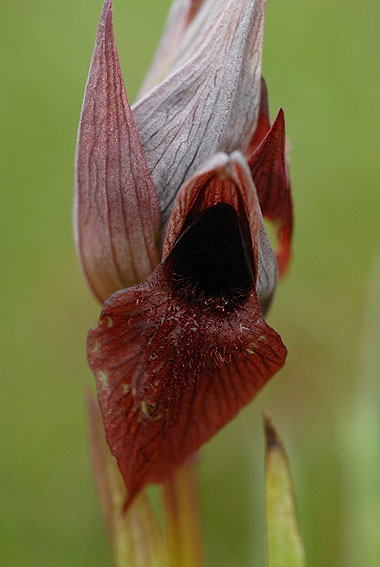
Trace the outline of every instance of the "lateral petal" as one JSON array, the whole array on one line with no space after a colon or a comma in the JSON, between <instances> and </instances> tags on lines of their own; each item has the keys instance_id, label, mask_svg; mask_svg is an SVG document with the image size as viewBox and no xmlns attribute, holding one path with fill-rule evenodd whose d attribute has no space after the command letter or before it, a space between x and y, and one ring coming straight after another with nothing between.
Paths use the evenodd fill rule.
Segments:
<instances>
[{"instance_id":1,"label":"lateral petal","mask_svg":"<svg viewBox=\"0 0 380 567\"><path fill-rule=\"evenodd\" d=\"M284 274L287 265L290 258L290 249L293 224L293 210L289 176L286 161L286 151L285 124L284 113L281 108L270 130L259 146L249 155L248 160L251 171L257 190L263 216L267 218L274 223L277 229L277 236L279 243L279 249L276 255L280 276Z\"/></svg>"},{"instance_id":2,"label":"lateral petal","mask_svg":"<svg viewBox=\"0 0 380 567\"><path fill-rule=\"evenodd\" d=\"M231 0L212 5L212 17L207 19L207 25L195 43L190 57L184 59L167 79L134 105L133 110L150 172L157 190L163 222L168 219L178 189L203 163L218 151L247 150L257 122L260 94L261 62L265 0Z\"/></svg>"},{"instance_id":3,"label":"lateral petal","mask_svg":"<svg viewBox=\"0 0 380 567\"><path fill-rule=\"evenodd\" d=\"M160 216L156 192L147 166L132 112L128 102L121 73L113 31L111 0L106 0L100 20L82 110L78 135L76 159L76 185L74 211L74 219L76 243L83 270L89 285L95 295L101 302L114 291L134 284L145 279L159 262L155 244L154 232L158 229Z\"/></svg>"},{"instance_id":4,"label":"lateral petal","mask_svg":"<svg viewBox=\"0 0 380 567\"><path fill-rule=\"evenodd\" d=\"M117 460L128 490L127 505L147 483L162 481L232 418L251 400L269 379L284 363L286 351L279 335L265 323L254 289L242 307L223 315L201 307L199 303L187 302L172 286L173 275L169 256L166 262L158 267L146 282L130 289L117 292L107 299L98 326L90 331L88 339L88 361L97 378L98 396L108 442Z\"/></svg>"}]
</instances>

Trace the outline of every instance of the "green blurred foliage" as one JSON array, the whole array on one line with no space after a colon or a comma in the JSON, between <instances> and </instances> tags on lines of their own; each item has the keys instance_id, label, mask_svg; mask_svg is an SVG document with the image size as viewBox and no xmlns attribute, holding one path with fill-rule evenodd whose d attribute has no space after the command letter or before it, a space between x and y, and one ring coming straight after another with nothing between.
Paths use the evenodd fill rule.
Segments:
<instances>
[{"instance_id":1,"label":"green blurred foliage","mask_svg":"<svg viewBox=\"0 0 380 567\"><path fill-rule=\"evenodd\" d=\"M374 258L379 251L379 97L380 91L378 22L380 18L379 1L283 0L268 4L263 70L268 85L272 115L284 106L290 143L296 220L293 265L279 290L269 321L281 334L290 351L286 367L270 383L256 401L202 450L201 482L207 567L243 567L264 565L264 466L260 412L265 406L271 410L287 446L293 472L301 526L309 566L356 567L366 551L366 567L376 566L374 526L380 519L380 507L373 504L380 491L379 475L371 474L362 463L379 469L379 368L363 364L370 344L379 345L379 327L368 322L372 312L369 300ZM72 243L71 218L74 149L78 119L101 3L87 0L19 2L2 5L0 113L1 151L1 333L2 387L0 404L1 452L0 564L9 567L105 567L110 562L89 462L84 390L94 384L85 359L85 335L99 312L82 279ZM170 0L115 0L115 30L128 94L133 100L158 40ZM369 504L373 520L367 530ZM367 428L369 404L373 420Z\"/></svg>"}]
</instances>

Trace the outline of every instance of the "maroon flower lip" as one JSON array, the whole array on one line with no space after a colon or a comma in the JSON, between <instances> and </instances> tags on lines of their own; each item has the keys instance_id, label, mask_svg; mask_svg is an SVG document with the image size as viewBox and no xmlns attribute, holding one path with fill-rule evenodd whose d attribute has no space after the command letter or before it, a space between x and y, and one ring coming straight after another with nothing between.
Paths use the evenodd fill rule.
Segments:
<instances>
[{"instance_id":1,"label":"maroon flower lip","mask_svg":"<svg viewBox=\"0 0 380 567\"><path fill-rule=\"evenodd\" d=\"M98 396L108 442L112 452L116 458L128 490L127 505L145 484L164 480L195 451L237 414L284 363L286 351L280 337L264 320L260 301L267 308L276 283L275 260L264 230L256 191L243 157L237 153L229 157L220 154L179 192L167 231L162 262L144 283L116 293L106 300L98 326L90 331L88 339L88 361L97 378Z\"/></svg>"}]
</instances>

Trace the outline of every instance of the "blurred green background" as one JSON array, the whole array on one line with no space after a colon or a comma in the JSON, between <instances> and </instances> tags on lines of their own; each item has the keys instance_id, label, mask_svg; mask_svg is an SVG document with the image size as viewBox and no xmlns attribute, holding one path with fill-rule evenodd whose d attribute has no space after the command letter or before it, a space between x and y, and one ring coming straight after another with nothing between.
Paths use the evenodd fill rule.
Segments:
<instances>
[{"instance_id":1,"label":"blurred green background","mask_svg":"<svg viewBox=\"0 0 380 567\"><path fill-rule=\"evenodd\" d=\"M280 332L289 350L287 366L240 416L204 448L200 472L207 567L265 566L262 408L269 408L288 448L295 483L301 527L310 567L371 567L380 564L380 416L379 355L380 338L379 153L380 44L379 39L380 4L378 0L348 1L273 0L268 3L264 55L264 75L267 81L272 115L283 105L291 144L291 165L296 217L294 260L286 280L280 286L269 321ZM89 462L84 393L94 383L85 361L85 338L88 327L97 319L98 307L85 287L74 251L71 224L74 151L77 125L101 4L93 0L37 1L3 2L0 40L2 57L0 116L1 148L1 343L0 564L9 567L106 567L110 562ZM169 0L114 0L115 30L127 90L132 101L148 66L166 16Z\"/></svg>"}]
</instances>

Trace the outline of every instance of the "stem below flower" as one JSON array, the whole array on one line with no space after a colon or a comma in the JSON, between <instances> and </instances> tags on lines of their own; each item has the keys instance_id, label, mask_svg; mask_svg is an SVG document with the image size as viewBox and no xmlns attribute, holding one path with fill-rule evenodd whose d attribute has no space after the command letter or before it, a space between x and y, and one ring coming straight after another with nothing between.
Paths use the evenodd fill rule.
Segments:
<instances>
[{"instance_id":1,"label":"stem below flower","mask_svg":"<svg viewBox=\"0 0 380 567\"><path fill-rule=\"evenodd\" d=\"M164 504L169 561L168 567L202 567L203 563L202 554L200 510L197 480L197 461L193 457L173 474L163 485Z\"/></svg>"}]
</instances>

